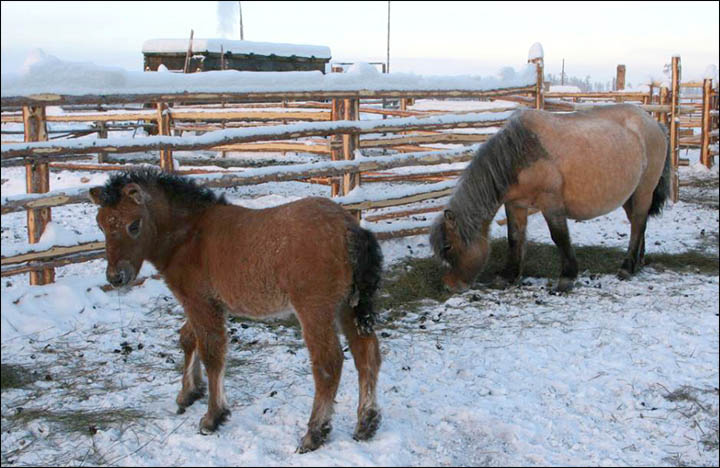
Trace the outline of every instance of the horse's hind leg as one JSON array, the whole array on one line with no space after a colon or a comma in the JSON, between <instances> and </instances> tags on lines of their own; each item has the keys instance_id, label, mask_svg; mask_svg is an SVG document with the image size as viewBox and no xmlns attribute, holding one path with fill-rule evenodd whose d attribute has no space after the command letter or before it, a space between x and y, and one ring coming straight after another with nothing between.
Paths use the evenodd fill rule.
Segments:
<instances>
[{"instance_id":1,"label":"horse's hind leg","mask_svg":"<svg viewBox=\"0 0 720 468\"><path fill-rule=\"evenodd\" d=\"M552 239L559 249L561 258L561 276L557 287L557 291L562 292L566 292L572 289L578 273L578 266L574 250L571 244L566 216L562 215L542 212L550 230Z\"/></svg>"},{"instance_id":2,"label":"horse's hind leg","mask_svg":"<svg viewBox=\"0 0 720 468\"><path fill-rule=\"evenodd\" d=\"M343 361L343 356L338 338L333 326L333 319L336 311L331 307L324 310L296 306L297 315L302 325L304 339L309 352L315 384L315 395L307 432L302 439L297 451L303 453L314 450L324 443L332 428L331 423L334 400L339 385Z\"/></svg>"},{"instance_id":3,"label":"horse's hind leg","mask_svg":"<svg viewBox=\"0 0 720 468\"><path fill-rule=\"evenodd\" d=\"M178 407L177 413L180 414L184 413L186 408L204 395L205 389L202 379L202 375L200 362L197 351L197 339L189 323L186 321L180 330L180 345L184 352L184 367L182 381L182 388L176 399Z\"/></svg>"},{"instance_id":4,"label":"horse's hind leg","mask_svg":"<svg viewBox=\"0 0 720 468\"><path fill-rule=\"evenodd\" d=\"M366 440L372 438L379 426L381 419L380 411L376 401L376 392L377 380L381 362L381 358L378 341L374 332L364 335L360 334L355 323L355 311L348 306L342 309L339 316L341 327L348 341L358 373L359 387L359 396L357 414L358 420L354 435L355 440Z\"/></svg>"},{"instance_id":5,"label":"horse's hind leg","mask_svg":"<svg viewBox=\"0 0 720 468\"><path fill-rule=\"evenodd\" d=\"M521 279L523 272L526 247L526 233L528 208L506 203L505 208L507 223L507 236L509 249L506 265L502 273L502 277L507 281L513 283Z\"/></svg>"},{"instance_id":6,"label":"horse's hind leg","mask_svg":"<svg viewBox=\"0 0 720 468\"><path fill-rule=\"evenodd\" d=\"M627 280L643 266L645 249L645 234L647 223L650 201L638 201L638 197L634 194L623 206L627 216L631 224L631 232L628 250L618 273L620 279Z\"/></svg>"}]
</instances>

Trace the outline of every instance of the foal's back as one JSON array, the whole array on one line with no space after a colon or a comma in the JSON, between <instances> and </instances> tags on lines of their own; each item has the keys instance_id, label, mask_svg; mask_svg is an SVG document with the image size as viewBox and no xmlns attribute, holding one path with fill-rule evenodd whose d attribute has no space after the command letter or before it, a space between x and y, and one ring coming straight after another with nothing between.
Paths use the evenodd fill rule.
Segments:
<instances>
[{"instance_id":1,"label":"foal's back","mask_svg":"<svg viewBox=\"0 0 720 468\"><path fill-rule=\"evenodd\" d=\"M200 221L196 242L208 288L232 313L257 317L285 313L300 298L305 304L316 301L319 308L341 301L349 292L352 279L352 267L348 258L348 227L356 222L342 207L325 198L311 197L275 207L257 210L231 205L219 205L209 209Z\"/></svg>"}]
</instances>

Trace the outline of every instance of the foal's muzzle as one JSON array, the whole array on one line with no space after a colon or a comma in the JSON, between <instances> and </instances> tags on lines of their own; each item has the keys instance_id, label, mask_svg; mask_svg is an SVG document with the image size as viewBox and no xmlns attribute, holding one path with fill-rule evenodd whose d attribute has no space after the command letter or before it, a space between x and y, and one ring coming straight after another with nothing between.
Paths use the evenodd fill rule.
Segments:
<instances>
[{"instance_id":1,"label":"foal's muzzle","mask_svg":"<svg viewBox=\"0 0 720 468\"><path fill-rule=\"evenodd\" d=\"M120 261L115 268L108 266L106 273L107 281L114 287L120 287L126 285L136 277L135 270L129 262L125 261Z\"/></svg>"}]
</instances>

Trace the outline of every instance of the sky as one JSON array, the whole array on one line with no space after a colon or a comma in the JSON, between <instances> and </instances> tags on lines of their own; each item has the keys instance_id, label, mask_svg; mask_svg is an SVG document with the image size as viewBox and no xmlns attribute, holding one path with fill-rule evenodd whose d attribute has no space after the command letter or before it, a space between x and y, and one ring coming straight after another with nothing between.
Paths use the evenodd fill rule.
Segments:
<instances>
[{"instance_id":1,"label":"sky","mask_svg":"<svg viewBox=\"0 0 720 468\"><path fill-rule=\"evenodd\" d=\"M662 77L663 66L675 55L681 56L684 80L702 79L709 64L718 65L719 2L395 2L390 2L390 72L410 72L435 75L492 75L505 66L519 67L527 61L528 49L538 41L544 48L546 73L560 74L563 58L566 74L583 78L589 75L592 83L612 81L618 64L626 64L628 84L637 85ZM167 38L189 38L191 28L196 38L239 38L239 21L234 17L237 1L219 8L219 2L33 2L1 1L1 63L3 73L19 71L28 53L36 47L65 61L82 61L134 70L142 70L142 44L146 39ZM278 2L242 1L244 40L320 45L330 46L334 62L386 61L388 2Z\"/></svg>"}]
</instances>

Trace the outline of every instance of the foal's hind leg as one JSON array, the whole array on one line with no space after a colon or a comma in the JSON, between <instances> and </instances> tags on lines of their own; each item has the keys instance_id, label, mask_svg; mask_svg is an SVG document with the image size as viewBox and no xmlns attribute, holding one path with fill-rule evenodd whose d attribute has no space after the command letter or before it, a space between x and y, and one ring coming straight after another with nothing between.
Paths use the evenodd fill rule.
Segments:
<instances>
[{"instance_id":1,"label":"foal's hind leg","mask_svg":"<svg viewBox=\"0 0 720 468\"><path fill-rule=\"evenodd\" d=\"M312 411L308 424L308 430L302 439L297 451L303 453L314 450L324 443L332 428L331 423L334 400L339 384L342 369L343 357L339 341L333 326L333 321L335 313L334 307L328 307L323 310L314 308L296 307L297 315L302 325L303 335L310 356L315 384L315 393Z\"/></svg>"},{"instance_id":2,"label":"foal's hind leg","mask_svg":"<svg viewBox=\"0 0 720 468\"><path fill-rule=\"evenodd\" d=\"M180 328L180 345L184 352L184 367L182 381L182 388L176 399L178 407L177 413L180 414L184 413L186 408L204 395L205 389L202 379L202 374L199 357L197 351L197 339L188 321Z\"/></svg>"},{"instance_id":3,"label":"foal's hind leg","mask_svg":"<svg viewBox=\"0 0 720 468\"><path fill-rule=\"evenodd\" d=\"M506 203L505 208L507 223L508 255L506 265L501 275L505 280L511 283L517 282L521 279L523 272L526 247L526 233L528 208Z\"/></svg>"},{"instance_id":4,"label":"foal's hind leg","mask_svg":"<svg viewBox=\"0 0 720 468\"><path fill-rule=\"evenodd\" d=\"M381 358L378 341L374 331L366 335L360 335L355 322L355 311L349 307L344 307L340 313L339 320L343 331L348 341L358 373L359 387L359 397L357 413L358 421L354 435L355 440L368 440L377 432L381 419L381 415L376 399L376 392L377 380L381 362Z\"/></svg>"},{"instance_id":5,"label":"foal's hind leg","mask_svg":"<svg viewBox=\"0 0 720 468\"><path fill-rule=\"evenodd\" d=\"M578 273L578 266L574 250L571 244L566 216L562 215L542 212L550 230L552 239L559 249L561 257L561 276L556 290L560 292L566 292L572 289Z\"/></svg>"},{"instance_id":6,"label":"foal's hind leg","mask_svg":"<svg viewBox=\"0 0 720 468\"><path fill-rule=\"evenodd\" d=\"M642 268L644 260L645 246L645 234L650 203L646 200L640 198L635 195L622 205L631 224L631 234L628 249L622 265L617 275L621 279L626 280Z\"/></svg>"}]
</instances>

